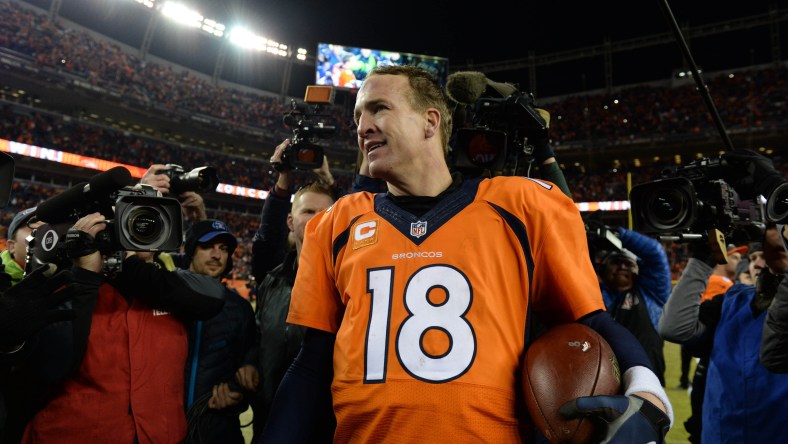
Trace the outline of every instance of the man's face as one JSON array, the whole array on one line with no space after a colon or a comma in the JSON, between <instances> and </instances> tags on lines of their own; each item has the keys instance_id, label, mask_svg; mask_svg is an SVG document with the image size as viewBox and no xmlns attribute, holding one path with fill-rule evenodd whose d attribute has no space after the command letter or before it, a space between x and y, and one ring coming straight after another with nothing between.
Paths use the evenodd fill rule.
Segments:
<instances>
[{"instance_id":1,"label":"man's face","mask_svg":"<svg viewBox=\"0 0 788 444\"><path fill-rule=\"evenodd\" d=\"M629 259L622 257L613 257L606 262L603 277L604 283L613 290L618 292L630 290L634 286L635 276L633 272L636 267L636 263Z\"/></svg>"},{"instance_id":2,"label":"man's face","mask_svg":"<svg viewBox=\"0 0 788 444\"><path fill-rule=\"evenodd\" d=\"M372 177L389 181L410 171L420 171L414 167L422 162L422 152L426 150L425 141L425 113L414 110L408 101L410 90L407 77L403 75L374 75L367 78L358 93L354 113L354 118L357 125L357 137L359 149L368 156L370 173Z\"/></svg>"},{"instance_id":3,"label":"man's face","mask_svg":"<svg viewBox=\"0 0 788 444\"><path fill-rule=\"evenodd\" d=\"M725 267L726 273L730 276L734 276L736 268L740 262L742 258L741 253L737 252L734 252L727 256L728 261Z\"/></svg>"},{"instance_id":4,"label":"man's face","mask_svg":"<svg viewBox=\"0 0 788 444\"><path fill-rule=\"evenodd\" d=\"M190 271L215 278L219 278L225 269L229 256L229 247L220 239L214 239L208 242L197 245L193 254L190 266Z\"/></svg>"},{"instance_id":5,"label":"man's face","mask_svg":"<svg viewBox=\"0 0 788 444\"><path fill-rule=\"evenodd\" d=\"M748 254L749 261L748 270L750 275L752 279L755 279L760 272L766 265L766 263L764 259L764 255L763 251L753 251Z\"/></svg>"},{"instance_id":6,"label":"man's face","mask_svg":"<svg viewBox=\"0 0 788 444\"><path fill-rule=\"evenodd\" d=\"M303 244L305 227L307 223L314 215L330 206L333 202L332 198L326 194L313 192L303 192L293 204L292 210L288 217L288 226L295 235L298 248Z\"/></svg>"},{"instance_id":7,"label":"man's face","mask_svg":"<svg viewBox=\"0 0 788 444\"><path fill-rule=\"evenodd\" d=\"M12 257L19 266L24 269L26 265L27 246L27 242L26 238L32 233L32 229L25 224L21 224L18 228L14 237L7 242L7 248L11 254ZM43 225L43 221L32 224L32 228L37 228L38 226Z\"/></svg>"},{"instance_id":8,"label":"man's face","mask_svg":"<svg viewBox=\"0 0 788 444\"><path fill-rule=\"evenodd\" d=\"M771 227L766 230L764 240L764 250L763 255L765 263L773 273L779 275L785 272L788 267L788 256L783 245L781 236L776 227Z\"/></svg>"}]
</instances>

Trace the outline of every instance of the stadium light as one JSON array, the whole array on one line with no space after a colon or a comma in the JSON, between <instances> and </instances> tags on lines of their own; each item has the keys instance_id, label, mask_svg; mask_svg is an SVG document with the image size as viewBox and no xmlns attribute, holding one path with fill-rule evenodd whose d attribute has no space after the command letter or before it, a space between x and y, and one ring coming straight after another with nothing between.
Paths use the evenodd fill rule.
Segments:
<instances>
[{"instance_id":1,"label":"stadium light","mask_svg":"<svg viewBox=\"0 0 788 444\"><path fill-rule=\"evenodd\" d=\"M260 51L264 51L276 55L283 56L287 56L287 45L281 44L277 42L258 35L243 27L237 27L230 30L229 37L230 42L241 47Z\"/></svg>"},{"instance_id":2,"label":"stadium light","mask_svg":"<svg viewBox=\"0 0 788 444\"><path fill-rule=\"evenodd\" d=\"M303 48L298 48L296 57L300 60L306 60L307 54L307 50Z\"/></svg>"},{"instance_id":3,"label":"stadium light","mask_svg":"<svg viewBox=\"0 0 788 444\"><path fill-rule=\"evenodd\" d=\"M203 19L202 30L214 35L218 37L222 37L224 35L225 25L217 22L211 19Z\"/></svg>"},{"instance_id":4,"label":"stadium light","mask_svg":"<svg viewBox=\"0 0 788 444\"><path fill-rule=\"evenodd\" d=\"M177 22L191 27L200 28L204 17L200 13L195 10L190 9L181 3L169 2L169 1L163 4L161 12L164 16Z\"/></svg>"},{"instance_id":5,"label":"stadium light","mask_svg":"<svg viewBox=\"0 0 788 444\"><path fill-rule=\"evenodd\" d=\"M155 0L133 0L136 2L140 4L149 8L153 8L155 3Z\"/></svg>"}]
</instances>

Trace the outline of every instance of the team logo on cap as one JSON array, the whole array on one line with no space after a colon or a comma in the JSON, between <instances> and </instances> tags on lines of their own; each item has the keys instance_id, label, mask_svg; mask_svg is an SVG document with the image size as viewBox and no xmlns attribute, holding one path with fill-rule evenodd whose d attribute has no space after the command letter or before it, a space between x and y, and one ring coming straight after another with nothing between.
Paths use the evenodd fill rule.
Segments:
<instances>
[{"instance_id":1,"label":"team logo on cap","mask_svg":"<svg viewBox=\"0 0 788 444\"><path fill-rule=\"evenodd\" d=\"M427 221L418 221L411 224L411 228L410 232L411 236L418 238L424 236L427 232Z\"/></svg>"},{"instance_id":2,"label":"team logo on cap","mask_svg":"<svg viewBox=\"0 0 788 444\"><path fill-rule=\"evenodd\" d=\"M212 222L212 227L214 230L223 231L229 231L226 226L223 222L217 220Z\"/></svg>"}]
</instances>

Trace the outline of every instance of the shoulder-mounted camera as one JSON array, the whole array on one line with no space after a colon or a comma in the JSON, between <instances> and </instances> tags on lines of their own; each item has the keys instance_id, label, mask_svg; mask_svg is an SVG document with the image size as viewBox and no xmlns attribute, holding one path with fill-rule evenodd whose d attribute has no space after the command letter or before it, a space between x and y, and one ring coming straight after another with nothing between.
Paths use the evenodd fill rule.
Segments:
<instances>
[{"instance_id":1,"label":"shoulder-mounted camera","mask_svg":"<svg viewBox=\"0 0 788 444\"><path fill-rule=\"evenodd\" d=\"M334 92L331 86L319 86L309 85L305 95L304 104L300 104L291 99L291 109L283 116L283 122L287 128L292 128L293 136L290 144L283 154L281 164L275 164L274 168L280 171L288 169L310 170L320 168L323 162L324 152L323 148L315 142L319 139L327 139L333 136L336 131L336 126L327 123L328 116L319 112L322 105L333 103Z\"/></svg>"},{"instance_id":2,"label":"shoulder-mounted camera","mask_svg":"<svg viewBox=\"0 0 788 444\"><path fill-rule=\"evenodd\" d=\"M132 177L124 167L117 167L93 177L88 184L79 184L41 203L36 210L36 220L46 222L32 233L28 247L26 272L31 272L37 267L50 261L67 267L70 262L65 250L65 237L70 227L80 218L96 212L102 213L107 221L107 227L96 235L95 245L105 258L105 272L119 271L126 251L176 251L183 242L184 235L180 204L177 199L163 196L150 185L128 185Z\"/></svg>"},{"instance_id":3,"label":"shoulder-mounted camera","mask_svg":"<svg viewBox=\"0 0 788 444\"><path fill-rule=\"evenodd\" d=\"M631 189L630 200L634 229L643 233L660 234L662 239L681 241L700 238L715 228L728 236L749 238L751 232L763 228L765 220L764 203L757 199L749 200L741 200L726 179L731 173L730 168L722 157L697 159L684 165L663 170L661 179L636 185Z\"/></svg>"},{"instance_id":4,"label":"shoulder-mounted camera","mask_svg":"<svg viewBox=\"0 0 788 444\"><path fill-rule=\"evenodd\" d=\"M447 95L457 104L453 115L455 131L452 144L453 168L467 175L477 175L486 170L495 173L508 169L516 170L516 165L521 159L530 161L535 143L547 139L547 122L537 109L533 93L521 91L517 85L491 81L481 72L458 72L449 76L446 87Z\"/></svg>"}]
</instances>

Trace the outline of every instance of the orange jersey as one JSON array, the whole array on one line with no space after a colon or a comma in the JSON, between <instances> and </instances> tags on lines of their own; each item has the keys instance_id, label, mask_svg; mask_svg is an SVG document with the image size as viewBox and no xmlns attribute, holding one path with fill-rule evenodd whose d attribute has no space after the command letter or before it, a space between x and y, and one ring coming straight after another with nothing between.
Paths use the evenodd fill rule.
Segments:
<instances>
[{"instance_id":1,"label":"orange jersey","mask_svg":"<svg viewBox=\"0 0 788 444\"><path fill-rule=\"evenodd\" d=\"M734 283L728 278L720 275L716 275L712 274L709 278L705 291L702 293L701 298L702 301L708 300L717 295L725 293Z\"/></svg>"},{"instance_id":2,"label":"orange jersey","mask_svg":"<svg viewBox=\"0 0 788 444\"><path fill-rule=\"evenodd\" d=\"M575 204L551 183L516 177L500 177L482 180L468 180L419 218L397 207L386 194L355 193L344 197L309 221L287 322L335 333L333 399L338 424L334 442L520 442L515 404L516 380L524 351L528 304L545 323L567 322L604 308L597 278L591 265L583 223Z\"/></svg>"}]
</instances>

